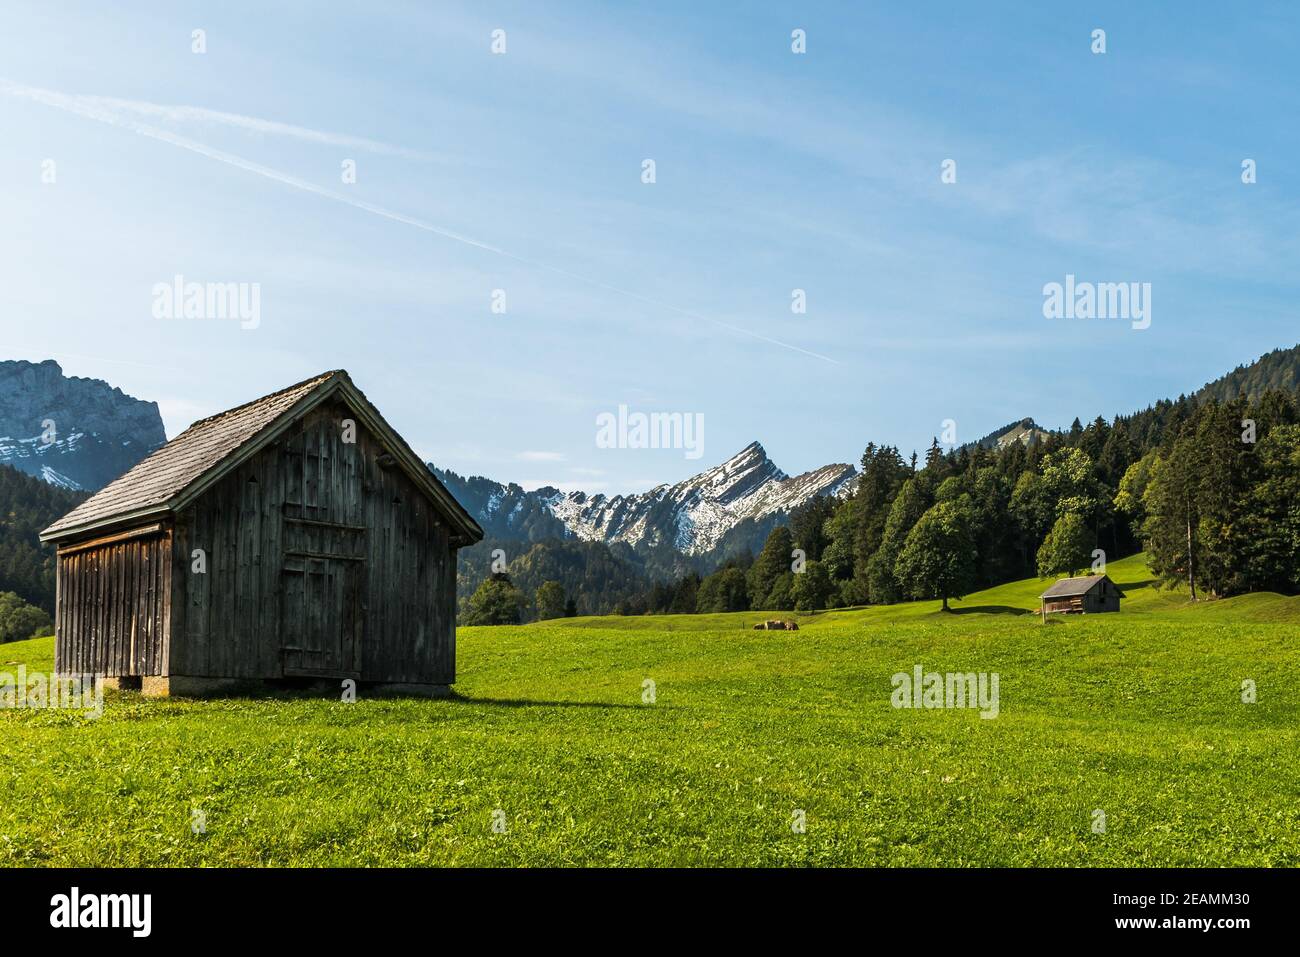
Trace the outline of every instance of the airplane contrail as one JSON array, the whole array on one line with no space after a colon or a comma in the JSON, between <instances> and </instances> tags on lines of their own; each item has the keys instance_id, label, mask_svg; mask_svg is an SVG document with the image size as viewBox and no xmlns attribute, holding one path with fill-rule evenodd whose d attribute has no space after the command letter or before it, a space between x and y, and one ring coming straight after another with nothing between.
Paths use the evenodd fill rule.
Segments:
<instances>
[{"instance_id":1,"label":"airplane contrail","mask_svg":"<svg viewBox=\"0 0 1300 957\"><path fill-rule=\"evenodd\" d=\"M175 122L217 123L247 130L251 132L285 136L325 145L360 149L370 152L420 160L436 159L434 154L367 138L329 132L238 114L191 106L169 106L140 101L95 97L84 97L89 101L99 101L109 108L131 111Z\"/></svg>"},{"instance_id":2,"label":"airplane contrail","mask_svg":"<svg viewBox=\"0 0 1300 957\"><path fill-rule=\"evenodd\" d=\"M0 92L30 100L139 134L342 204L504 257L529 267L543 270L659 308L666 309L684 317L702 321L754 339L833 364L838 364L838 360L787 342L629 290L558 267L516 255L501 248L414 217L322 187L300 178L121 114L113 106L123 102L108 98L67 94L23 85L0 79Z\"/></svg>"},{"instance_id":3,"label":"airplane contrail","mask_svg":"<svg viewBox=\"0 0 1300 957\"><path fill-rule=\"evenodd\" d=\"M277 121L189 105L168 105L136 100L78 94L70 95L0 80L0 90L10 95L64 108L77 104L90 109L100 109L110 112L127 112L175 123L219 124L255 133L289 137L324 145L358 149L378 154L383 154L418 160L433 160L441 158L435 154L387 143L369 138L318 130Z\"/></svg>"}]
</instances>

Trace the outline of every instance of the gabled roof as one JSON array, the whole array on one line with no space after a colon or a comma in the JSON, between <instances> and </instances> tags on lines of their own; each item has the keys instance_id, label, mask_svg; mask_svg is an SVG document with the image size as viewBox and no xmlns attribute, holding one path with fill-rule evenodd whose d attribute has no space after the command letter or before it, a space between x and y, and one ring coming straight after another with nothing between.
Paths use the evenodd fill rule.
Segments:
<instances>
[{"instance_id":1,"label":"gabled roof","mask_svg":"<svg viewBox=\"0 0 1300 957\"><path fill-rule=\"evenodd\" d=\"M1079 597L1090 591L1098 584L1103 581L1110 581L1107 575L1091 576L1086 576L1061 579L1048 588L1040 597L1045 599L1052 598ZM1124 597L1124 593L1120 590L1118 586L1111 582L1112 586L1120 597Z\"/></svg>"},{"instance_id":2,"label":"gabled roof","mask_svg":"<svg viewBox=\"0 0 1300 957\"><path fill-rule=\"evenodd\" d=\"M256 400L199 421L44 530L41 541L61 541L92 531L163 516L177 511L276 438L284 428L331 395L341 392L364 425L386 446L406 473L441 510L465 544L484 537L478 524L437 479L343 371L335 369Z\"/></svg>"}]
</instances>

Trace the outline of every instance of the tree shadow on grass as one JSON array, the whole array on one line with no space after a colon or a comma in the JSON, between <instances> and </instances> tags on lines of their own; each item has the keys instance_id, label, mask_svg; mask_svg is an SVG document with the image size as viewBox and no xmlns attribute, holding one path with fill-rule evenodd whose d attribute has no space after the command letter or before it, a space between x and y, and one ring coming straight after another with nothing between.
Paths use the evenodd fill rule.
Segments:
<instances>
[{"instance_id":1,"label":"tree shadow on grass","mask_svg":"<svg viewBox=\"0 0 1300 957\"><path fill-rule=\"evenodd\" d=\"M961 608L951 608L950 613L958 615L969 614L1005 614L1017 616L1034 615L1038 612L1022 608L1003 605L983 605Z\"/></svg>"},{"instance_id":2,"label":"tree shadow on grass","mask_svg":"<svg viewBox=\"0 0 1300 957\"><path fill-rule=\"evenodd\" d=\"M1137 590L1155 587L1158 583L1156 579L1147 579L1142 581L1130 582L1116 582L1117 586L1126 593Z\"/></svg>"}]
</instances>

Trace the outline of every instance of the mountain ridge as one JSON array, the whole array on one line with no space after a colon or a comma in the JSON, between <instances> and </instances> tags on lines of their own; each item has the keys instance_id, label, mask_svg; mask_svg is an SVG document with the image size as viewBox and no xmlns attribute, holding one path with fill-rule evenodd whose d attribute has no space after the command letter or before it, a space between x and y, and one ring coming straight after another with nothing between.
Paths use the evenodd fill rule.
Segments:
<instances>
[{"instance_id":1,"label":"mountain ridge","mask_svg":"<svg viewBox=\"0 0 1300 957\"><path fill-rule=\"evenodd\" d=\"M770 525L813 498L824 495L842 496L852 492L858 472L852 465L837 462L790 477L770 459L761 443L755 440L723 462L677 483L663 483L644 492L614 495L545 487L527 491L514 482L503 483L481 476L464 477L429 463L431 469L478 520L490 537L533 542L553 538L626 543L635 547L670 548L688 556L701 556L725 541L731 546ZM167 441L156 403L132 397L102 380L67 376L53 359L35 363L22 360L0 361L0 462L67 490L97 490ZM1300 379L1300 345L1274 350L1206 384L1193 395L1199 400L1274 387L1294 390ZM968 446L996 449L1016 440L1027 445L1052 435L1028 417L999 428Z\"/></svg>"},{"instance_id":2,"label":"mountain ridge","mask_svg":"<svg viewBox=\"0 0 1300 957\"><path fill-rule=\"evenodd\" d=\"M746 521L782 516L819 495L846 495L858 473L852 464L835 463L791 477L771 461L761 443L755 440L725 461L678 483L663 483L645 492L608 496L603 493L565 492L547 485L528 493L515 484L503 485L477 475L468 479L430 465L432 470L493 534L516 535L523 531L555 531L554 520L564 530L560 536L657 548L667 545L687 555L700 555L713 549L727 533Z\"/></svg>"},{"instance_id":3,"label":"mountain ridge","mask_svg":"<svg viewBox=\"0 0 1300 957\"><path fill-rule=\"evenodd\" d=\"M94 491L109 483L167 441L157 403L135 398L99 379L66 376L54 359L35 363L24 360L0 360L0 463L71 491Z\"/></svg>"}]
</instances>

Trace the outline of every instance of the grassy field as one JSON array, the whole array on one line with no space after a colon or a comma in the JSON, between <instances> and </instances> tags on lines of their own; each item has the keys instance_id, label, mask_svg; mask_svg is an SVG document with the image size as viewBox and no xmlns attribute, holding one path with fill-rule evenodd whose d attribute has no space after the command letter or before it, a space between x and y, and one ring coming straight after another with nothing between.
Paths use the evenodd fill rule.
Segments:
<instances>
[{"instance_id":1,"label":"grassy field","mask_svg":"<svg viewBox=\"0 0 1300 957\"><path fill-rule=\"evenodd\" d=\"M943 615L936 602L800 616L799 632L754 632L757 614L581 619L510 628L460 629L457 699L333 701L293 695L241 700L147 700L130 693L110 694L102 719L65 712L0 711L0 863L11 865L1300 865L1300 600L1265 594L1189 606L1184 596L1154 589L1138 558L1108 569L1129 595L1121 614L1077 618L1044 627L1032 613L1044 583L1029 580L970 596ZM927 671L996 672L1000 677L1000 714L986 721L974 710L910 710L891 707L891 676L918 664ZM0 671L52 669L51 638L0 646ZM1242 703L1242 680L1257 682L1258 703ZM643 703L644 680L655 682L655 703ZM807 816L805 834L791 829L796 810ZM205 834L192 833L196 809L206 818ZM1105 813L1105 833L1092 830L1096 810Z\"/></svg>"}]
</instances>

